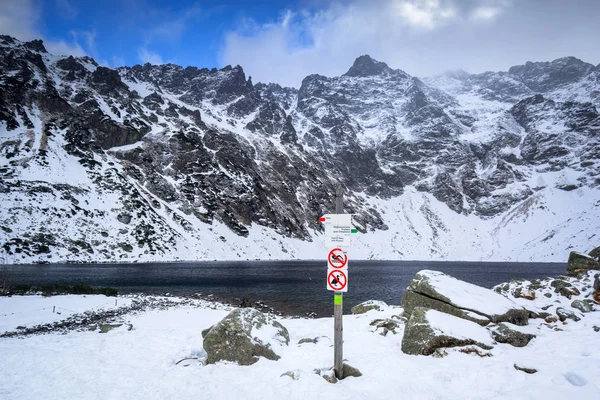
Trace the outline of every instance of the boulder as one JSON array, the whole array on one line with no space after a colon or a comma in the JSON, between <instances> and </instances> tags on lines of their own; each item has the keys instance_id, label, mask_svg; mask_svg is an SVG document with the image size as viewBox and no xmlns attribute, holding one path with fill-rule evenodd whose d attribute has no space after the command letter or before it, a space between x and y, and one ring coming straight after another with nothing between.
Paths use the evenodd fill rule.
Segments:
<instances>
[{"instance_id":1,"label":"boulder","mask_svg":"<svg viewBox=\"0 0 600 400\"><path fill-rule=\"evenodd\" d=\"M236 362L242 365L251 365L258 361L261 356L271 360L277 360L281 357L274 351L289 344L289 334L286 328L270 316L254 309L248 308L234 310L218 323L207 330L203 331L204 342L203 346L207 354L207 364L211 364L222 360Z\"/></svg>"},{"instance_id":2,"label":"boulder","mask_svg":"<svg viewBox=\"0 0 600 400\"><path fill-rule=\"evenodd\" d=\"M376 300L369 300L352 307L351 310L352 314L362 314L367 312L371 310L375 310L380 311L388 305L385 302Z\"/></svg>"},{"instance_id":3,"label":"boulder","mask_svg":"<svg viewBox=\"0 0 600 400\"><path fill-rule=\"evenodd\" d=\"M573 251L569 255L567 270L570 274L575 274L579 270L589 270L591 269L596 270L600 270L600 264L597 260L590 256Z\"/></svg>"},{"instance_id":4,"label":"boulder","mask_svg":"<svg viewBox=\"0 0 600 400\"><path fill-rule=\"evenodd\" d=\"M504 324L502 322L496 326L489 328L491 333L494 340L500 343L507 343L515 347L523 347L527 345L530 341L532 339L536 337L536 335L524 333L510 328Z\"/></svg>"},{"instance_id":5,"label":"boulder","mask_svg":"<svg viewBox=\"0 0 600 400\"><path fill-rule=\"evenodd\" d=\"M584 299L586 300L576 300L571 303L571 307L577 309L583 313L588 313L593 311L593 306L594 302L588 299Z\"/></svg>"},{"instance_id":6,"label":"boulder","mask_svg":"<svg viewBox=\"0 0 600 400\"><path fill-rule=\"evenodd\" d=\"M595 260L600 262L600 246L593 249L593 250L589 252L589 256L595 259Z\"/></svg>"},{"instance_id":7,"label":"boulder","mask_svg":"<svg viewBox=\"0 0 600 400\"><path fill-rule=\"evenodd\" d=\"M419 307L415 307L412 311L411 316L406 326L402 343L401 348L404 353L414 355L431 355L438 349L442 348L460 346L475 345L487 350L492 349L492 340L488 331L484 328L473 322L462 319L440 311Z\"/></svg>"},{"instance_id":8,"label":"boulder","mask_svg":"<svg viewBox=\"0 0 600 400\"><path fill-rule=\"evenodd\" d=\"M517 325L526 325L529 317L529 312L507 298L491 290L459 280L438 271L422 270L415 275L403 295L402 304L406 318L411 316L413 308L424 307L440 311L485 326L491 323L509 322Z\"/></svg>"},{"instance_id":9,"label":"boulder","mask_svg":"<svg viewBox=\"0 0 600 400\"><path fill-rule=\"evenodd\" d=\"M576 322L580 320L580 319L573 311L564 309L565 308L560 307L556 309L556 314L561 322L564 322L566 319L570 319Z\"/></svg>"}]
</instances>

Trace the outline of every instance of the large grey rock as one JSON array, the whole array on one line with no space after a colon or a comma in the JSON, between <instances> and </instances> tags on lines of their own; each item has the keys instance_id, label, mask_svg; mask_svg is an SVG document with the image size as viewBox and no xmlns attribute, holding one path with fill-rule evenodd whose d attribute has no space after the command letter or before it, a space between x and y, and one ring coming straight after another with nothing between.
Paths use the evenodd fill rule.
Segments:
<instances>
[{"instance_id":1,"label":"large grey rock","mask_svg":"<svg viewBox=\"0 0 600 400\"><path fill-rule=\"evenodd\" d=\"M374 310L381 311L381 309L387 307L387 304L385 302L376 300L369 300L352 307L351 310L352 314L362 314L367 312L371 310Z\"/></svg>"},{"instance_id":2,"label":"large grey rock","mask_svg":"<svg viewBox=\"0 0 600 400\"><path fill-rule=\"evenodd\" d=\"M261 356L271 360L277 360L281 357L275 352L279 347L289 345L289 334L286 328L270 316L251 308L235 309L222 320L207 331L203 331L204 342L203 346L207 354L207 363L210 364L219 361L229 361L236 362L242 365L250 365L256 363Z\"/></svg>"},{"instance_id":3,"label":"large grey rock","mask_svg":"<svg viewBox=\"0 0 600 400\"><path fill-rule=\"evenodd\" d=\"M527 345L536 335L524 333L510 328L504 324L500 322L497 326L489 328L493 338L493 339L500 343L507 343L513 346L518 347L523 347Z\"/></svg>"},{"instance_id":4,"label":"large grey rock","mask_svg":"<svg viewBox=\"0 0 600 400\"><path fill-rule=\"evenodd\" d=\"M570 274L574 274L578 270L589 270L591 269L596 270L600 270L600 264L597 260L590 256L573 251L569 255L567 270Z\"/></svg>"},{"instance_id":5,"label":"large grey rock","mask_svg":"<svg viewBox=\"0 0 600 400\"><path fill-rule=\"evenodd\" d=\"M432 310L420 307L417 307L412 310L411 316L406 326L401 346L403 353L414 355L430 355L440 348L471 345L475 345L487 350L491 349L493 344L489 333L486 329L473 322L462 319L436 310Z\"/></svg>"},{"instance_id":6,"label":"large grey rock","mask_svg":"<svg viewBox=\"0 0 600 400\"><path fill-rule=\"evenodd\" d=\"M490 323L509 322L518 325L526 325L529 317L529 312L507 298L493 291L457 279L438 271L422 270L415 275L403 295L402 304L405 316L409 317L415 307L424 307L434 309L464 319L472 321L484 326Z\"/></svg>"}]
</instances>

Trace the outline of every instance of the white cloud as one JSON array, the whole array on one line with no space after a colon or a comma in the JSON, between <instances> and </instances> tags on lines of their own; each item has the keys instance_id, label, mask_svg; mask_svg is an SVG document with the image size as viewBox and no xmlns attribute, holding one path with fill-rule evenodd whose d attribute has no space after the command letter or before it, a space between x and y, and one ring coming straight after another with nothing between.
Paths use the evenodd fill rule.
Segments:
<instances>
[{"instance_id":1,"label":"white cloud","mask_svg":"<svg viewBox=\"0 0 600 400\"><path fill-rule=\"evenodd\" d=\"M407 24L415 27L427 29L433 29L445 21L455 18L457 14L453 7L442 5L439 0L416 0L414 1L397 1L394 5L399 16L401 16Z\"/></svg>"},{"instance_id":2,"label":"white cloud","mask_svg":"<svg viewBox=\"0 0 600 400\"><path fill-rule=\"evenodd\" d=\"M61 40L59 41L44 41L44 45L49 52L56 55L72 55L76 57L79 57L87 55L86 51L83 49L79 43L75 42L68 43L68 42Z\"/></svg>"},{"instance_id":3,"label":"white cloud","mask_svg":"<svg viewBox=\"0 0 600 400\"><path fill-rule=\"evenodd\" d=\"M477 8L471 12L470 17L472 20L479 21L485 21L493 19L499 15L503 10L499 7L487 6L483 6Z\"/></svg>"},{"instance_id":4,"label":"white cloud","mask_svg":"<svg viewBox=\"0 0 600 400\"><path fill-rule=\"evenodd\" d=\"M27 41L35 39L43 39L46 49L50 52L59 55L67 55L82 56L88 54L79 43L76 34L71 33L71 41L61 40L47 40L35 27L40 17L39 12L36 8L36 3L31 0L2 0L2 12L0 15L0 33L9 35L23 41Z\"/></svg>"},{"instance_id":5,"label":"white cloud","mask_svg":"<svg viewBox=\"0 0 600 400\"><path fill-rule=\"evenodd\" d=\"M39 36L33 28L34 24L39 19L39 14L35 8L32 0L2 0L2 11L0 14L0 33L10 35L20 40L26 41L39 38Z\"/></svg>"},{"instance_id":6,"label":"white cloud","mask_svg":"<svg viewBox=\"0 0 600 400\"><path fill-rule=\"evenodd\" d=\"M148 63L156 65L160 65L165 63L164 62L162 58L158 53L154 52L151 51L146 48L143 47L138 49L137 53L139 58L142 63Z\"/></svg>"},{"instance_id":7,"label":"white cloud","mask_svg":"<svg viewBox=\"0 0 600 400\"><path fill-rule=\"evenodd\" d=\"M460 45L461 41L478 39L475 31L481 24L471 18L472 13L478 9L478 18L492 17L511 2L507 0L474 0L467 2L456 0L360 0L334 1L319 11L296 10L283 12L278 20L261 25L251 20L242 20L237 30L226 33L218 56L221 64L242 65L248 75L252 76L254 82L275 82L288 86L299 87L303 78L309 74L316 73L331 76L344 74L358 55L367 54L396 68L400 68L415 76L426 76L440 73L447 68L464 68L455 54L465 52L465 47Z\"/></svg>"}]
</instances>

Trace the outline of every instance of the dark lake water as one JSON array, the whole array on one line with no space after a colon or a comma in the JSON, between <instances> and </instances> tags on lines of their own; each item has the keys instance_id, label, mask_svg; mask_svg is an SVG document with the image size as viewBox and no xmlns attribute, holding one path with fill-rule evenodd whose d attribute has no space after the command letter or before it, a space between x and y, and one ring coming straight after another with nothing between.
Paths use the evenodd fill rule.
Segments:
<instances>
[{"instance_id":1,"label":"dark lake water","mask_svg":"<svg viewBox=\"0 0 600 400\"><path fill-rule=\"evenodd\" d=\"M116 287L122 293L140 293L186 295L195 293L212 294L222 301L235 303L237 298L247 298L253 301L260 300L279 311L291 315L303 315L314 312L319 316L330 316L333 312L333 292L326 290L326 261L245 261L241 262L200 262L178 263L17 265L11 267L11 283L43 285L54 283L79 284ZM423 269L431 269L441 271L460 279L488 288L511 279L536 278L566 274L566 263L431 262L419 261L353 261L349 268L348 292L344 294L344 312L349 313L351 307L365 300L376 299L395 305L400 304L403 292L416 272Z\"/></svg>"}]
</instances>

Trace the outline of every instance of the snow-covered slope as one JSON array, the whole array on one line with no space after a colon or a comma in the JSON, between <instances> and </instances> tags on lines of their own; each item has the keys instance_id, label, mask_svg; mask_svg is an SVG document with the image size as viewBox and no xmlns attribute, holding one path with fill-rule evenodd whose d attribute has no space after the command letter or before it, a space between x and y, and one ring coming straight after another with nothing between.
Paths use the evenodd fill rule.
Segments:
<instances>
[{"instance_id":1,"label":"snow-covered slope","mask_svg":"<svg viewBox=\"0 0 600 400\"><path fill-rule=\"evenodd\" d=\"M600 223L600 166L599 67L571 58L514 67L507 71L474 75L461 73L421 80L362 55L343 77L307 76L298 90L273 84L253 84L239 66L211 70L173 65L124 67L115 70L100 66L91 58L58 57L47 53L41 41L23 42L0 35L0 245L14 262L98 261L130 260L321 258L325 251L318 217L333 210L335 188L341 184L345 190L345 211L354 214L354 224L359 230L352 247L353 258L398 259L565 261L569 249L585 251L597 246Z\"/></svg>"}]
</instances>

